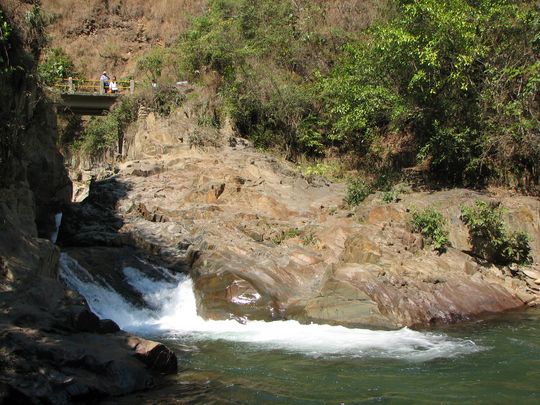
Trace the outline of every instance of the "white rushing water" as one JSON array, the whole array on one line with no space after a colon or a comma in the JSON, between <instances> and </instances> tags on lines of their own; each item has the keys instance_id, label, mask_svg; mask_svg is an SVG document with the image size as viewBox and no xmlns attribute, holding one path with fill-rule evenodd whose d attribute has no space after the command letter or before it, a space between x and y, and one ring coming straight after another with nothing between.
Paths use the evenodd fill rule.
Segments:
<instances>
[{"instance_id":1,"label":"white rushing water","mask_svg":"<svg viewBox=\"0 0 540 405\"><path fill-rule=\"evenodd\" d=\"M94 312L102 318L113 319L124 330L135 333L187 340L223 340L246 343L255 349L278 349L303 353L314 356L380 357L420 361L458 356L478 351L482 349L470 340L450 338L446 334L418 332L405 328L394 331L380 331L365 329L356 329L326 325L303 325L295 321L276 321L272 322L250 321L242 324L234 320L206 321L197 315L196 302L191 279L183 275L174 275L165 269L156 267L156 271L165 281L152 280L136 268L128 267L124 269L124 280L134 289L140 292L148 306L139 309L128 302L106 283L99 283L69 255L63 253L60 262L61 277L68 286L83 295Z\"/></svg>"},{"instance_id":2,"label":"white rushing water","mask_svg":"<svg viewBox=\"0 0 540 405\"><path fill-rule=\"evenodd\" d=\"M52 243L56 243L58 236L61 223L62 219L62 212L59 212L55 214L55 230L52 234L50 238L50 239Z\"/></svg>"}]
</instances>

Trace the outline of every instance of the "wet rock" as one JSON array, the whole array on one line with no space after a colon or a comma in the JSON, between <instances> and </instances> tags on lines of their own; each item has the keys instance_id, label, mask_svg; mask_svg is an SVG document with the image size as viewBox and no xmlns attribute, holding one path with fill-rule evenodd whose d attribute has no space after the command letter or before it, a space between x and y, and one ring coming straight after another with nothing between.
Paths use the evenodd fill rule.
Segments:
<instances>
[{"instance_id":1,"label":"wet rock","mask_svg":"<svg viewBox=\"0 0 540 405\"><path fill-rule=\"evenodd\" d=\"M0 405L19 404L28 404L32 403L32 398L31 398L13 386L4 382L0 382Z\"/></svg>"},{"instance_id":2,"label":"wet rock","mask_svg":"<svg viewBox=\"0 0 540 405\"><path fill-rule=\"evenodd\" d=\"M309 300L305 306L302 314L294 316L297 319L301 319L307 322L315 322L320 323L345 325L351 327L366 327L389 328L394 326L379 310L376 302L361 289L347 281L332 278L325 283L321 291L319 296Z\"/></svg>"},{"instance_id":3,"label":"wet rock","mask_svg":"<svg viewBox=\"0 0 540 405\"><path fill-rule=\"evenodd\" d=\"M100 329L100 321L98 317L93 313L89 309L83 308L74 314L73 322L76 329L82 332L98 332Z\"/></svg>"},{"instance_id":4,"label":"wet rock","mask_svg":"<svg viewBox=\"0 0 540 405\"><path fill-rule=\"evenodd\" d=\"M109 319L99 320L99 327L98 332L104 334L115 333L120 331L120 327L113 321Z\"/></svg>"}]
</instances>

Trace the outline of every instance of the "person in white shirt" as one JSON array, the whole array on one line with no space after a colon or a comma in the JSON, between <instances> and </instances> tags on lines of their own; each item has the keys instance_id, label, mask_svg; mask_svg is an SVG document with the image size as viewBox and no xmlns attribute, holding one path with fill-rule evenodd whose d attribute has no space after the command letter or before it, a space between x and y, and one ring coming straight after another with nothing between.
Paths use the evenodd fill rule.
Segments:
<instances>
[{"instance_id":1,"label":"person in white shirt","mask_svg":"<svg viewBox=\"0 0 540 405\"><path fill-rule=\"evenodd\" d=\"M118 91L118 86L115 75L113 77L110 83L110 87L111 93L117 93Z\"/></svg>"}]
</instances>

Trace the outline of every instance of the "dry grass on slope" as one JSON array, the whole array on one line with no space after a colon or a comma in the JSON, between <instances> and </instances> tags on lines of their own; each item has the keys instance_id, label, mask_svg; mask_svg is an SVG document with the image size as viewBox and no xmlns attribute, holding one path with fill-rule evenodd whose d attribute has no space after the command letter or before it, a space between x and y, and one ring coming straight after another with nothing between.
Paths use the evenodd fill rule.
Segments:
<instances>
[{"instance_id":1,"label":"dry grass on slope","mask_svg":"<svg viewBox=\"0 0 540 405\"><path fill-rule=\"evenodd\" d=\"M207 0L130 0L126 1L118 0L42 0L42 8L52 16L52 23L48 28L52 47L62 47L74 61L77 70L87 77L96 77L104 69L118 76L126 75L133 72L136 58L149 48L158 44L167 45L175 41L179 34L185 30L191 17L203 13Z\"/></svg>"},{"instance_id":2,"label":"dry grass on slope","mask_svg":"<svg viewBox=\"0 0 540 405\"><path fill-rule=\"evenodd\" d=\"M359 31L367 27L375 20L380 17L380 12L386 5L386 1L376 0L315 0L314 3L319 4L325 13L326 25L334 29L339 29L350 33Z\"/></svg>"}]
</instances>

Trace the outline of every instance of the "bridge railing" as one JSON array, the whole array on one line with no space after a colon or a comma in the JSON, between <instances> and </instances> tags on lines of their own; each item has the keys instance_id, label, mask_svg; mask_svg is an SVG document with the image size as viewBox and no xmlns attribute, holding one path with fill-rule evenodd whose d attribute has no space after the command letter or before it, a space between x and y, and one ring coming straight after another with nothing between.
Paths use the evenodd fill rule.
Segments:
<instances>
[{"instance_id":1,"label":"bridge railing","mask_svg":"<svg viewBox=\"0 0 540 405\"><path fill-rule=\"evenodd\" d=\"M98 94L112 94L110 87L110 81L106 82L102 80L91 80L75 78L69 78L60 80L54 84L55 88L64 93L75 93ZM135 91L135 80L120 80L116 82L118 87L117 94L133 94Z\"/></svg>"}]
</instances>

